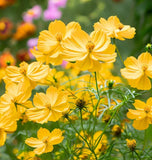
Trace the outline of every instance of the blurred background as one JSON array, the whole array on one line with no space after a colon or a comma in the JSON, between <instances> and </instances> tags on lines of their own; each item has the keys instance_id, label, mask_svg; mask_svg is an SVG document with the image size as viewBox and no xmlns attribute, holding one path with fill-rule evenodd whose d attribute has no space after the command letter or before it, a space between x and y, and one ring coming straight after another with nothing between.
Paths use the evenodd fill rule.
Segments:
<instances>
[{"instance_id":1,"label":"blurred background","mask_svg":"<svg viewBox=\"0 0 152 160\"><path fill-rule=\"evenodd\" d=\"M11 4L7 5L3 5L3 2L0 2L0 22L5 18L9 20L12 23L11 36L5 39L1 39L0 44L0 55L7 49L15 56L20 50L28 50L29 46L28 47L27 41L32 38L36 38L39 36L39 32L43 30L48 28L49 23L55 19L60 19L67 24L72 21L76 21L79 22L84 30L89 33L93 30L93 24L98 21L99 21L100 17L109 18L107 17L117 15L121 22L124 24L132 26L136 28L136 37L132 40L127 40L118 42L120 51L124 58L130 55L137 56L144 48L146 44L151 42L152 26L152 0L54 0L54 3L58 1L64 1L64 3L57 6L55 10L54 4L49 4L48 0L19 0L13 1L15 0L9 0ZM13 34L17 31L17 27L23 23L25 14L31 9L38 4L41 8L41 12L39 16L31 21L35 26L35 31L31 35L23 37L22 39L16 39L12 38ZM48 10L48 16L45 14Z\"/></svg>"}]
</instances>

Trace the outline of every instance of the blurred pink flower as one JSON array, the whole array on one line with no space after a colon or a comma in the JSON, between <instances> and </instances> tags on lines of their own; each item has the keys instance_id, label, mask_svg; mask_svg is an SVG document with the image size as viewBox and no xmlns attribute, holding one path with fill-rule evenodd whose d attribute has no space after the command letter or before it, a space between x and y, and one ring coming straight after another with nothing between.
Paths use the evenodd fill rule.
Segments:
<instances>
[{"instance_id":1,"label":"blurred pink flower","mask_svg":"<svg viewBox=\"0 0 152 160\"><path fill-rule=\"evenodd\" d=\"M67 1L68 0L49 0L48 5L48 7L51 7L53 5L57 7L65 8Z\"/></svg>"},{"instance_id":2,"label":"blurred pink flower","mask_svg":"<svg viewBox=\"0 0 152 160\"><path fill-rule=\"evenodd\" d=\"M63 60L62 64L60 65L64 68L65 68L68 62Z\"/></svg>"},{"instance_id":3,"label":"blurred pink flower","mask_svg":"<svg viewBox=\"0 0 152 160\"><path fill-rule=\"evenodd\" d=\"M38 42L38 38L32 38L28 40L27 43L28 48L29 46L28 53L30 57L30 59L34 59L35 58L31 52L30 53L31 48L36 47Z\"/></svg>"},{"instance_id":4,"label":"blurred pink flower","mask_svg":"<svg viewBox=\"0 0 152 160\"><path fill-rule=\"evenodd\" d=\"M48 9L44 11L44 20L49 21L47 20L51 20L60 19L62 15L62 12L58 9L59 8L53 5L52 6L48 8Z\"/></svg>"},{"instance_id":5,"label":"blurred pink flower","mask_svg":"<svg viewBox=\"0 0 152 160\"><path fill-rule=\"evenodd\" d=\"M42 10L40 6L39 5L35 5L32 9L30 9L26 12L23 14L23 20L26 22L32 22L34 18L35 19L38 19L40 17Z\"/></svg>"},{"instance_id":6,"label":"blurred pink flower","mask_svg":"<svg viewBox=\"0 0 152 160\"><path fill-rule=\"evenodd\" d=\"M27 41L27 46L30 48L32 48L37 45L38 39L39 38L32 38Z\"/></svg>"}]
</instances>

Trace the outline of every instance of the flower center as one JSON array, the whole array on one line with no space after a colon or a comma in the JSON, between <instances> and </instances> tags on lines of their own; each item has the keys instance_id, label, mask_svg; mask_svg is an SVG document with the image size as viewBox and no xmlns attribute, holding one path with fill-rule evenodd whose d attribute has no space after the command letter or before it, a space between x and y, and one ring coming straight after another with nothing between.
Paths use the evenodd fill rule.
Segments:
<instances>
[{"instance_id":1,"label":"flower center","mask_svg":"<svg viewBox=\"0 0 152 160\"><path fill-rule=\"evenodd\" d=\"M6 27L6 24L4 22L0 22L0 31L4 31Z\"/></svg>"},{"instance_id":2,"label":"flower center","mask_svg":"<svg viewBox=\"0 0 152 160\"><path fill-rule=\"evenodd\" d=\"M83 99L79 99L76 101L76 105L79 109L83 109L85 107L86 103Z\"/></svg>"},{"instance_id":3,"label":"flower center","mask_svg":"<svg viewBox=\"0 0 152 160\"><path fill-rule=\"evenodd\" d=\"M124 24L120 24L118 28L120 30L122 30L124 26L122 25Z\"/></svg>"},{"instance_id":4,"label":"flower center","mask_svg":"<svg viewBox=\"0 0 152 160\"><path fill-rule=\"evenodd\" d=\"M142 66L142 70L145 72L147 70L148 66L145 64Z\"/></svg>"},{"instance_id":5,"label":"flower center","mask_svg":"<svg viewBox=\"0 0 152 160\"><path fill-rule=\"evenodd\" d=\"M19 70L21 74L26 75L27 70L28 66L29 65L25 62L22 62L20 65L20 66Z\"/></svg>"},{"instance_id":6,"label":"flower center","mask_svg":"<svg viewBox=\"0 0 152 160\"><path fill-rule=\"evenodd\" d=\"M90 53L91 53L95 46L93 42L92 41L88 41L87 45L86 46L86 47L89 52Z\"/></svg>"},{"instance_id":7,"label":"flower center","mask_svg":"<svg viewBox=\"0 0 152 160\"><path fill-rule=\"evenodd\" d=\"M51 104L46 104L45 107L49 109L50 111L51 109Z\"/></svg>"},{"instance_id":8,"label":"flower center","mask_svg":"<svg viewBox=\"0 0 152 160\"><path fill-rule=\"evenodd\" d=\"M30 10L26 12L28 13L27 14L31 15L32 17L34 15L34 11Z\"/></svg>"},{"instance_id":9,"label":"flower center","mask_svg":"<svg viewBox=\"0 0 152 160\"><path fill-rule=\"evenodd\" d=\"M151 111L151 107L150 106L146 106L144 109L145 112L148 113Z\"/></svg>"},{"instance_id":10,"label":"flower center","mask_svg":"<svg viewBox=\"0 0 152 160\"><path fill-rule=\"evenodd\" d=\"M56 37L57 41L61 42L62 38L62 34L63 33L60 32L56 33Z\"/></svg>"}]
</instances>

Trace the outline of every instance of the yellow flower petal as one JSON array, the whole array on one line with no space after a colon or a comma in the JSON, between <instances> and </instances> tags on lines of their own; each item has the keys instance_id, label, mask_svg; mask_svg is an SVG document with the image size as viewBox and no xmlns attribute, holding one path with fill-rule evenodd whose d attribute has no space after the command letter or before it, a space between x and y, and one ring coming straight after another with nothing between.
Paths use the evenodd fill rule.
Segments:
<instances>
[{"instance_id":1,"label":"yellow flower petal","mask_svg":"<svg viewBox=\"0 0 152 160\"><path fill-rule=\"evenodd\" d=\"M47 143L46 146L44 154L45 153L52 152L53 150L53 145L51 143Z\"/></svg>"},{"instance_id":2,"label":"yellow flower petal","mask_svg":"<svg viewBox=\"0 0 152 160\"><path fill-rule=\"evenodd\" d=\"M137 110L144 110L144 109L146 105L143 101L137 100L136 99L134 104L133 104Z\"/></svg>"},{"instance_id":3,"label":"yellow flower petal","mask_svg":"<svg viewBox=\"0 0 152 160\"><path fill-rule=\"evenodd\" d=\"M62 37L64 37L66 32L66 28L65 24L61 21L59 20L55 20L55 21L50 23L48 29L52 35L56 35L57 33L61 33L62 35Z\"/></svg>"},{"instance_id":4,"label":"yellow flower petal","mask_svg":"<svg viewBox=\"0 0 152 160\"><path fill-rule=\"evenodd\" d=\"M131 85L133 87L134 87L140 90L147 90L151 89L151 83L148 77L144 74L143 76L138 78L139 79L128 80L130 86Z\"/></svg>"},{"instance_id":5,"label":"yellow flower petal","mask_svg":"<svg viewBox=\"0 0 152 160\"><path fill-rule=\"evenodd\" d=\"M44 146L44 143L40 140L36 138L30 137L32 138L27 138L25 141L25 143L31 147L35 147L35 148L39 147Z\"/></svg>"},{"instance_id":6,"label":"yellow flower petal","mask_svg":"<svg viewBox=\"0 0 152 160\"><path fill-rule=\"evenodd\" d=\"M129 109L129 113L128 111L127 116L129 119L142 119L146 117L146 113L143 111L139 110L135 110Z\"/></svg>"},{"instance_id":7,"label":"yellow flower petal","mask_svg":"<svg viewBox=\"0 0 152 160\"><path fill-rule=\"evenodd\" d=\"M67 24L66 29L66 33L65 38L71 37L72 32L74 32L76 30L81 30L81 27L79 23L75 22L71 22Z\"/></svg>"},{"instance_id":8,"label":"yellow flower petal","mask_svg":"<svg viewBox=\"0 0 152 160\"><path fill-rule=\"evenodd\" d=\"M151 97L147 100L146 105L152 106L152 97Z\"/></svg>"},{"instance_id":9,"label":"yellow flower petal","mask_svg":"<svg viewBox=\"0 0 152 160\"><path fill-rule=\"evenodd\" d=\"M54 106L56 101L58 97L58 92L57 88L56 88L52 86L51 86L47 89L46 94L48 97L50 101L51 106Z\"/></svg>"},{"instance_id":10,"label":"yellow flower petal","mask_svg":"<svg viewBox=\"0 0 152 160\"><path fill-rule=\"evenodd\" d=\"M2 129L0 129L0 147L4 145L6 140L6 135L7 135L5 131Z\"/></svg>"},{"instance_id":11,"label":"yellow flower petal","mask_svg":"<svg viewBox=\"0 0 152 160\"><path fill-rule=\"evenodd\" d=\"M42 146L35 149L34 150L35 154L40 155L44 153L45 153L46 145L44 143Z\"/></svg>"},{"instance_id":12,"label":"yellow flower petal","mask_svg":"<svg viewBox=\"0 0 152 160\"><path fill-rule=\"evenodd\" d=\"M140 65L146 64L145 65L147 66L152 65L152 57L150 53L146 52L143 53L139 55L141 56L138 57L138 61Z\"/></svg>"},{"instance_id":13,"label":"yellow flower petal","mask_svg":"<svg viewBox=\"0 0 152 160\"><path fill-rule=\"evenodd\" d=\"M57 41L55 36L51 34L52 33L46 30L45 30L41 32L40 31L40 35L39 37L37 46L38 50L44 53L48 53L47 54L54 50L57 46L58 45L58 41Z\"/></svg>"},{"instance_id":14,"label":"yellow flower petal","mask_svg":"<svg viewBox=\"0 0 152 160\"><path fill-rule=\"evenodd\" d=\"M28 67L27 72L27 77L33 81L37 81L42 79L46 77L48 75L49 71L49 66L47 65L42 65L42 63L40 62L35 62L31 63Z\"/></svg>"},{"instance_id":15,"label":"yellow flower petal","mask_svg":"<svg viewBox=\"0 0 152 160\"><path fill-rule=\"evenodd\" d=\"M138 130L144 130L148 128L149 126L149 119L147 118L143 118L145 119L138 120L134 120L133 125L134 128Z\"/></svg>"},{"instance_id":16,"label":"yellow flower petal","mask_svg":"<svg viewBox=\"0 0 152 160\"><path fill-rule=\"evenodd\" d=\"M48 129L44 128L41 127L38 131L37 134L38 139L41 140L42 140L50 136L50 131Z\"/></svg>"},{"instance_id":17,"label":"yellow flower petal","mask_svg":"<svg viewBox=\"0 0 152 160\"><path fill-rule=\"evenodd\" d=\"M58 144L62 142L64 138L62 135L62 131L59 129L54 129L50 134L49 143L51 143L53 145Z\"/></svg>"}]
</instances>

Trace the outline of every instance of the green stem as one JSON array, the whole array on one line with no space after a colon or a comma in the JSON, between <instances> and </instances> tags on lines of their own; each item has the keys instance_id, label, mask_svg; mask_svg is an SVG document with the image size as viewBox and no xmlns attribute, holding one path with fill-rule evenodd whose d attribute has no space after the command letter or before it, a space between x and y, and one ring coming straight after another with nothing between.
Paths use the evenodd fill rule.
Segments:
<instances>
[{"instance_id":1,"label":"green stem","mask_svg":"<svg viewBox=\"0 0 152 160\"><path fill-rule=\"evenodd\" d=\"M143 151L145 149L146 141L146 132L147 128L144 133L144 137L143 146Z\"/></svg>"},{"instance_id":2,"label":"green stem","mask_svg":"<svg viewBox=\"0 0 152 160\"><path fill-rule=\"evenodd\" d=\"M102 133L97 139L95 142L94 150L95 150L99 143L103 135L108 127L108 126L111 122L115 115L119 109L124 103L125 102L123 102L119 104L113 113L110 119L106 125Z\"/></svg>"},{"instance_id":3,"label":"green stem","mask_svg":"<svg viewBox=\"0 0 152 160\"><path fill-rule=\"evenodd\" d=\"M132 156L133 160L134 160L134 152L132 152Z\"/></svg>"},{"instance_id":4,"label":"green stem","mask_svg":"<svg viewBox=\"0 0 152 160\"><path fill-rule=\"evenodd\" d=\"M137 156L139 160L141 160L140 156L139 155L136 151L134 151Z\"/></svg>"},{"instance_id":5,"label":"green stem","mask_svg":"<svg viewBox=\"0 0 152 160\"><path fill-rule=\"evenodd\" d=\"M94 151L91 147L87 140L82 136L80 135L79 131L75 128L71 122L71 121L68 117L67 119L69 122L71 126L79 136L80 137L85 141L90 151L94 154L95 158L95 160L97 160L97 157Z\"/></svg>"},{"instance_id":6,"label":"green stem","mask_svg":"<svg viewBox=\"0 0 152 160\"><path fill-rule=\"evenodd\" d=\"M98 96L98 99L100 99L100 95L98 85L97 80L97 76L96 72L94 72L95 76L96 88Z\"/></svg>"},{"instance_id":7,"label":"green stem","mask_svg":"<svg viewBox=\"0 0 152 160\"><path fill-rule=\"evenodd\" d=\"M119 51L115 41L115 37L113 40L113 41L116 47L117 54L118 54L120 59L123 64L124 64L124 62Z\"/></svg>"},{"instance_id":8,"label":"green stem","mask_svg":"<svg viewBox=\"0 0 152 160\"><path fill-rule=\"evenodd\" d=\"M85 131L83 125L83 124L82 111L80 108L80 113L81 125L82 130L85 136Z\"/></svg>"}]
</instances>

